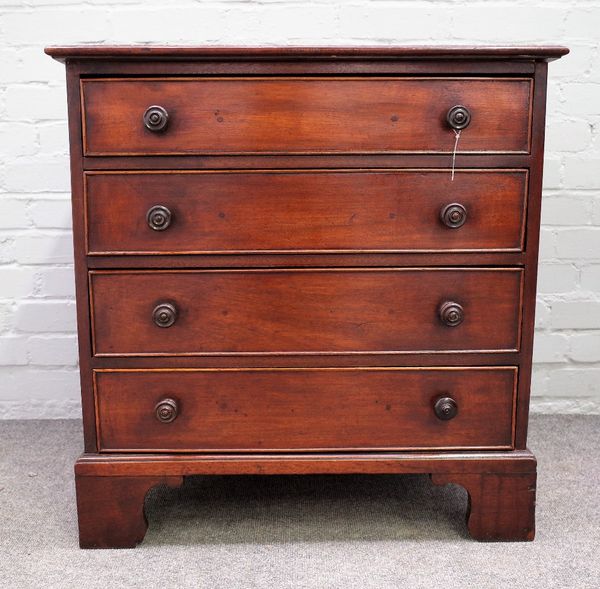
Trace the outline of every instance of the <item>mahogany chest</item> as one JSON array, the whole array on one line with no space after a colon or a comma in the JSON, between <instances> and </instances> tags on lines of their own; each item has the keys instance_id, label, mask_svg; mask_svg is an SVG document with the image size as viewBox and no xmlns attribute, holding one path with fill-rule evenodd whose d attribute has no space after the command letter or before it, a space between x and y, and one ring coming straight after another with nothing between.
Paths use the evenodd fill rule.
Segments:
<instances>
[{"instance_id":1,"label":"mahogany chest","mask_svg":"<svg viewBox=\"0 0 600 589\"><path fill-rule=\"evenodd\" d=\"M147 528L142 505L147 491L158 484L179 485L185 476L198 474L429 473L435 484L458 483L469 492L468 530L479 540L533 540L536 460L526 446L540 214L547 62L568 52L560 47L225 48L84 46L47 48L48 54L67 63L75 263L85 451L75 465L81 547L129 547L141 541Z\"/></svg>"}]
</instances>

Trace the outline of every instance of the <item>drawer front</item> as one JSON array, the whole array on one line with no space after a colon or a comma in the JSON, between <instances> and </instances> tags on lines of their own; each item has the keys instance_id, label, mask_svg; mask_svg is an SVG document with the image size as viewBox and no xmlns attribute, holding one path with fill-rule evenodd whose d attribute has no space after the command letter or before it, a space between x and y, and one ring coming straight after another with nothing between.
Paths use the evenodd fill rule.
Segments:
<instances>
[{"instance_id":1,"label":"drawer front","mask_svg":"<svg viewBox=\"0 0 600 589\"><path fill-rule=\"evenodd\" d=\"M99 448L104 451L267 451L441 448L511 448L516 368L508 368L289 369L96 371L95 379ZM436 414L436 402L440 413L442 405L456 408L457 414L452 419L440 419Z\"/></svg>"},{"instance_id":2,"label":"drawer front","mask_svg":"<svg viewBox=\"0 0 600 589\"><path fill-rule=\"evenodd\" d=\"M95 355L182 355L413 352L432 351L510 351L518 349L520 337L520 304L522 273L520 269L337 269L331 270L219 270L193 271L99 271L90 273L92 304L92 328Z\"/></svg>"},{"instance_id":3,"label":"drawer front","mask_svg":"<svg viewBox=\"0 0 600 589\"><path fill-rule=\"evenodd\" d=\"M256 252L383 251L518 251L522 249L528 172L521 170L478 170L457 172L452 182L449 170L388 171L352 172L104 172L86 174L86 187L88 250L91 254L232 253Z\"/></svg>"},{"instance_id":4,"label":"drawer front","mask_svg":"<svg viewBox=\"0 0 600 589\"><path fill-rule=\"evenodd\" d=\"M421 152L451 153L454 146L454 132L447 122L448 111L455 106L465 106L471 115L470 124L462 132L459 147L460 152L528 152L530 148L531 79L453 78L254 78L95 79L82 81L84 154L89 156L112 155L366 153Z\"/></svg>"}]
</instances>

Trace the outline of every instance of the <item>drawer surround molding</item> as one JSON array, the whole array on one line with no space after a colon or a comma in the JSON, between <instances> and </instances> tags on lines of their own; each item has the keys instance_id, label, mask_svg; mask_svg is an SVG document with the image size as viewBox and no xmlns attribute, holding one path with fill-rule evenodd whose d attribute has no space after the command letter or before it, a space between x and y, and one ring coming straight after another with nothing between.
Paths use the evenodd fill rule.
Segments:
<instances>
[{"instance_id":1,"label":"drawer surround molding","mask_svg":"<svg viewBox=\"0 0 600 589\"><path fill-rule=\"evenodd\" d=\"M144 495L157 484L180 485L184 477L199 474L429 473L434 484L456 483L465 487L470 498L466 526L473 537L480 540L532 540L534 535L536 460L526 447L540 214L547 73L547 63L569 52L561 47L415 47L291 48L104 47L49 47L45 52L67 64L75 266L85 451L75 464L80 541L81 547L132 547L143 540L147 525L143 511ZM523 251L449 251L355 252L252 253L136 254L116 255L112 252L87 255L84 171L115 172L168 171L349 170L383 170L391 168L447 169L451 163L451 151L435 152L356 152L319 150L311 152L153 155L143 148L140 155L85 155L83 140L81 83L92 79L206 77L363 77L367 76L403 80L408 78L515 79L529 80L527 145L525 151L501 153L484 144L485 151L458 150L456 164L458 173L468 169L524 169L528 173ZM331 268L447 267L482 268L514 267L522 270L519 349L512 352L444 354L437 353L352 355L141 357L97 357L92 354L89 271L159 271L167 269L285 269L293 266L302 269ZM517 368L512 448L500 450L453 449L343 452L329 451L268 454L204 453L170 454L166 452L127 453L99 452L93 379L96 371L135 370L340 368L476 367L489 366ZM462 147L468 148L468 127L461 136ZM446 136L454 140L449 127Z\"/></svg>"}]
</instances>

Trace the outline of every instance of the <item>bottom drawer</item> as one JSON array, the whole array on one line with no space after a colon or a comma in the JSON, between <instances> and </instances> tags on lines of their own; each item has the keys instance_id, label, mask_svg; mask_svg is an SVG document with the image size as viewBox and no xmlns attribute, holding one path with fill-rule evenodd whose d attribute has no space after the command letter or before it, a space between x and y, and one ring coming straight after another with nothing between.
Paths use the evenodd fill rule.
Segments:
<instances>
[{"instance_id":1,"label":"bottom drawer","mask_svg":"<svg viewBox=\"0 0 600 589\"><path fill-rule=\"evenodd\" d=\"M516 367L463 368L357 368L100 370L94 372L98 443L100 451L185 452L221 451L233 452L434 449L505 449L513 446L513 412L517 374Z\"/></svg>"}]
</instances>

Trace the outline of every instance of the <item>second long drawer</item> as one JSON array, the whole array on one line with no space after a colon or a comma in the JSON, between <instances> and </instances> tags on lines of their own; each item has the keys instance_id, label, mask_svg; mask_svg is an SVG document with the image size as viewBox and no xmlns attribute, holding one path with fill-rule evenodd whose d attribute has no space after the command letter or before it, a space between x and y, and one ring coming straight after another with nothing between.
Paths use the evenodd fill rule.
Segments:
<instances>
[{"instance_id":1,"label":"second long drawer","mask_svg":"<svg viewBox=\"0 0 600 589\"><path fill-rule=\"evenodd\" d=\"M460 170L452 177L450 170L303 171L202 172L194 171L139 172L90 172L85 175L87 231L87 250L91 255L114 254L153 254L352 251L521 251L523 247L528 172L524 170Z\"/></svg>"},{"instance_id":2,"label":"second long drawer","mask_svg":"<svg viewBox=\"0 0 600 589\"><path fill-rule=\"evenodd\" d=\"M204 270L94 271L90 273L93 352L99 356L286 354L326 354L415 352L514 351L519 349L522 270L515 268L487 269L449 268L398 268L394 269L260 270Z\"/></svg>"}]
</instances>

